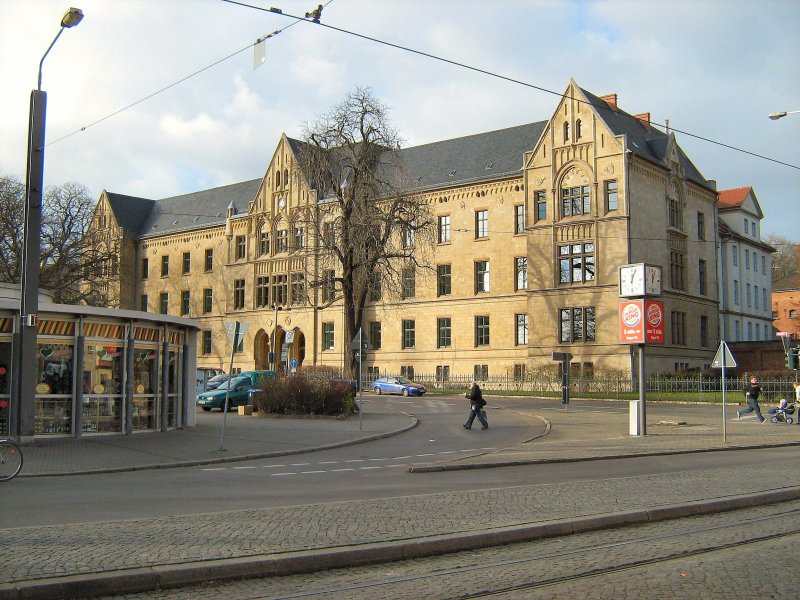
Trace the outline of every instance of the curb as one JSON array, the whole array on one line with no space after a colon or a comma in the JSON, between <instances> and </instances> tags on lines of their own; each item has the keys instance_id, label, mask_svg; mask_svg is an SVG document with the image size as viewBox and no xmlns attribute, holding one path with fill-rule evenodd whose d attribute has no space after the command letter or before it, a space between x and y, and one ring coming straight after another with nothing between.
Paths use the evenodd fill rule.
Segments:
<instances>
[{"instance_id":1,"label":"curb","mask_svg":"<svg viewBox=\"0 0 800 600\"><path fill-rule=\"evenodd\" d=\"M800 486L757 493L629 511L558 520L537 524L505 527L487 531L447 534L393 541L293 552L130 569L17 582L0 585L0 600L44 600L59 597L86 597L88 590L92 596L142 592L196 585L211 580L218 581L299 574L410 559L562 536L619 527L729 511L800 499Z\"/></svg>"},{"instance_id":2,"label":"curb","mask_svg":"<svg viewBox=\"0 0 800 600\"><path fill-rule=\"evenodd\" d=\"M408 473L426 473L465 470L495 468L548 464L568 463L624 459L652 456L663 456L714 452L762 449L800 446L800 441L769 443L740 446L722 446L681 450L655 450L651 452L636 452L620 454L576 457L525 459L479 463L449 464L436 464L422 465L409 467Z\"/></svg>"},{"instance_id":3,"label":"curb","mask_svg":"<svg viewBox=\"0 0 800 600\"><path fill-rule=\"evenodd\" d=\"M411 419L411 423L403 428L343 442L305 448L234 456L201 460L190 460L174 462L167 462L148 465L139 465L78 470L74 471L59 471L32 473L21 472L17 477L47 477L98 474L126 472L145 470L168 469L227 463L284 456L310 452L314 452L345 447L386 438L406 432L418 426L419 422L418 418L413 415L403 413Z\"/></svg>"}]
</instances>

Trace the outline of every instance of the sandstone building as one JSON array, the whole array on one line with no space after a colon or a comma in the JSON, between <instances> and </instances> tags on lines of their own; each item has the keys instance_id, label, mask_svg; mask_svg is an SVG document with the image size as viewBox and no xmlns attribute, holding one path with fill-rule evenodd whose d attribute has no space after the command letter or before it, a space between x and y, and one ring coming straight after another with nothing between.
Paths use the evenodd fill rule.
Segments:
<instances>
[{"instance_id":1,"label":"sandstone building","mask_svg":"<svg viewBox=\"0 0 800 600\"><path fill-rule=\"evenodd\" d=\"M417 198L429 204L436 218L437 237L429 268L408 273L399 295L381 294L367 304L363 330L372 347L365 357L365 371L385 373L493 376L518 376L552 362L552 351L569 351L575 368L587 371L608 368L631 372L636 363L632 349L619 341L619 266L628 263L659 265L663 272L665 342L646 347L648 372L708 366L719 342L717 298L715 183L705 179L679 146L674 135L651 126L649 114L630 115L618 107L616 95L597 97L571 81L548 120L400 150ZM342 338L342 304L323 307L323 290L305 286L314 241L301 224L320 200L299 166L298 153L303 143L283 135L260 179L155 201L103 191L96 210L95 226L106 229L121 253L118 280L109 281L109 304L193 318L200 322L198 366L226 367L230 349L223 323L239 319L250 326L234 363L240 369L271 368L271 352L276 350L278 366L343 365L351 340Z\"/></svg>"}]
</instances>

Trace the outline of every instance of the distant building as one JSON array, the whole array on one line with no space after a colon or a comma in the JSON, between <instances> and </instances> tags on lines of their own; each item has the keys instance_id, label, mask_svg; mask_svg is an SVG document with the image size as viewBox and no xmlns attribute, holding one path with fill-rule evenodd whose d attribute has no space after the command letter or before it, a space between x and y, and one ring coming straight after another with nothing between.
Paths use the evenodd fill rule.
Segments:
<instances>
[{"instance_id":1,"label":"distant building","mask_svg":"<svg viewBox=\"0 0 800 600\"><path fill-rule=\"evenodd\" d=\"M774 340L771 303L772 289L771 277L772 271L772 255L776 250L761 240L761 221L763 214L752 186L720 191L717 203L719 219L718 227L720 240L718 262L720 308L719 312L720 328L723 339L733 342Z\"/></svg>"},{"instance_id":2,"label":"distant building","mask_svg":"<svg viewBox=\"0 0 800 600\"><path fill-rule=\"evenodd\" d=\"M677 143L675 135L651 126L649 113L632 115L618 107L616 94L598 97L571 81L548 120L399 150L412 188L407 191L431 206L439 229L427 269L404 270L402 296L375 293L366 306L363 329L372 346L363 364L368 373L434 374L443 380L452 375L523 377L529 371L551 366L554 349L573 354L572 368L588 372L602 368L634 372L636 353L619 338L619 266L632 262L661 266L666 340L647 349L647 371L668 371L709 366L719 341L715 226L716 183L705 179ZM198 365L221 368L231 353L223 322L237 319L249 324L241 351L235 354L235 369L267 368L274 348L281 368L309 365L343 366L352 340L344 339L342 305L323 303L323 290L305 286L317 241L297 223L324 199L302 171L298 157L303 142L282 135L260 179L155 201L103 191L95 212L94 227L114 233L108 247L120 248L120 279L108 293L109 305L194 318L203 327L198 338Z\"/></svg>"},{"instance_id":3,"label":"distant building","mask_svg":"<svg viewBox=\"0 0 800 600\"><path fill-rule=\"evenodd\" d=\"M800 340L800 274L794 273L778 280L773 283L772 300L772 311L773 325L776 331L790 333L792 340Z\"/></svg>"}]
</instances>

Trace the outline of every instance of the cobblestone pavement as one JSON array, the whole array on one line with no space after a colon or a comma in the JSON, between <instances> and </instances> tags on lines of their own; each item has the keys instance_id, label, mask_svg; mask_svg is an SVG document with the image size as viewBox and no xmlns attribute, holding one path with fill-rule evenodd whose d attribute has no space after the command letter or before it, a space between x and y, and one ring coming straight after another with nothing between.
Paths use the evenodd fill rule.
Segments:
<instances>
[{"instance_id":1,"label":"cobblestone pavement","mask_svg":"<svg viewBox=\"0 0 800 600\"><path fill-rule=\"evenodd\" d=\"M138 567L184 563L204 560L254 556L288 551L321 549L466 532L489 531L493 529L704 500L800 485L800 458L795 465L788 464L744 473L736 468L543 485L521 485L517 487L269 509L101 523L3 529L3 546L15 549L0 562L0 582L35 580L46 577L91 573ZM490 507L476 519L474 507Z\"/></svg>"},{"instance_id":2,"label":"cobblestone pavement","mask_svg":"<svg viewBox=\"0 0 800 600\"><path fill-rule=\"evenodd\" d=\"M602 600L675 598L705 600L709 599L796 598L796 552L800 542L799 501L775 505L634 527L621 528L429 558L295 576L250 580L120 596L109 596L104 600L175 600L189 598L239 600L261 598L335 598L343 600L448 599L491 595L498 598L560 600L586 598Z\"/></svg>"}]
</instances>

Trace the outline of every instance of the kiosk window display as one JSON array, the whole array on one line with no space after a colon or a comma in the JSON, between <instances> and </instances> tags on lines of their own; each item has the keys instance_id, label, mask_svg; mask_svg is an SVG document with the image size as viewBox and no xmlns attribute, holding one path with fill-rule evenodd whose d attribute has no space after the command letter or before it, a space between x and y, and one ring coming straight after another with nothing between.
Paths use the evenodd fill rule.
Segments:
<instances>
[{"instance_id":1,"label":"kiosk window display","mask_svg":"<svg viewBox=\"0 0 800 600\"><path fill-rule=\"evenodd\" d=\"M86 433L114 433L123 431L123 394L124 386L123 377L125 361L124 345L120 342L102 342L88 341L85 345L83 371L82 430Z\"/></svg>"}]
</instances>

